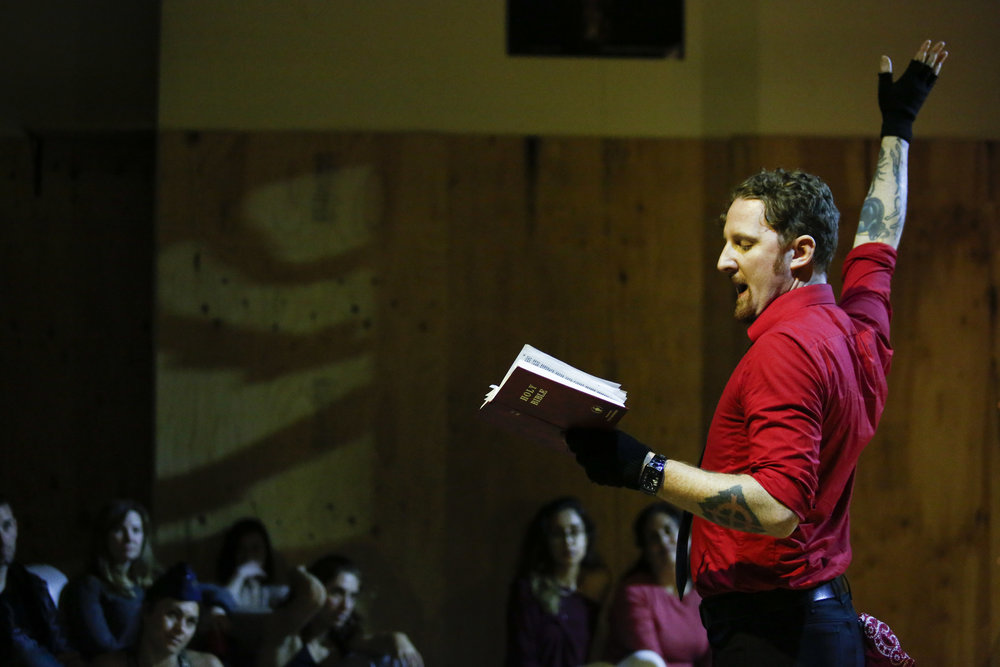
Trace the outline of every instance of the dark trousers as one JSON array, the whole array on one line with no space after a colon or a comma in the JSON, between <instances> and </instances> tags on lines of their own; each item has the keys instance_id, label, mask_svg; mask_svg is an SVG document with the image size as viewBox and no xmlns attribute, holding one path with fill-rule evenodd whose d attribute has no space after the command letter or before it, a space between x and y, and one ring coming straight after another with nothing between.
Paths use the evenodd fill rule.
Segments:
<instances>
[{"instance_id":1,"label":"dark trousers","mask_svg":"<svg viewBox=\"0 0 1000 667\"><path fill-rule=\"evenodd\" d=\"M770 591L765 593L733 594L705 600L702 605L702 616L712 648L714 667L863 667L865 662L862 631L848 591L833 597L813 602L808 592L790 591Z\"/></svg>"}]
</instances>

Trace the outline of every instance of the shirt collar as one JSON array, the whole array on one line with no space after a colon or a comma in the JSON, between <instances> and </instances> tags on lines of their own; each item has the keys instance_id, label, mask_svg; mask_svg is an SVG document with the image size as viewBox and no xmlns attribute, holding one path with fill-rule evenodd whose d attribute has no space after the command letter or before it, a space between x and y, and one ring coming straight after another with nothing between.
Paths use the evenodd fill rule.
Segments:
<instances>
[{"instance_id":1,"label":"shirt collar","mask_svg":"<svg viewBox=\"0 0 1000 667\"><path fill-rule=\"evenodd\" d=\"M748 336L753 343L766 331L800 309L806 307L818 305L836 305L831 284L814 284L793 289L779 296L766 306L764 310L748 328Z\"/></svg>"}]
</instances>

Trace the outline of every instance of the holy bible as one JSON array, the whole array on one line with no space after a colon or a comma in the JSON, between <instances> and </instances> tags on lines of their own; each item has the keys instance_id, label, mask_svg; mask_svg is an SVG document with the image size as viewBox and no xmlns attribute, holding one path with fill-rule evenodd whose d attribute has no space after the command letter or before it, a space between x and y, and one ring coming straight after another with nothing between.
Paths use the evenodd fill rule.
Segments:
<instances>
[{"instance_id":1,"label":"holy bible","mask_svg":"<svg viewBox=\"0 0 1000 667\"><path fill-rule=\"evenodd\" d=\"M613 428L627 412L625 404L627 394L619 384L586 373L529 345L524 346L499 385L492 385L480 409L480 414L489 421L512 433L561 450L567 450L562 433L570 427L584 427Z\"/></svg>"}]
</instances>

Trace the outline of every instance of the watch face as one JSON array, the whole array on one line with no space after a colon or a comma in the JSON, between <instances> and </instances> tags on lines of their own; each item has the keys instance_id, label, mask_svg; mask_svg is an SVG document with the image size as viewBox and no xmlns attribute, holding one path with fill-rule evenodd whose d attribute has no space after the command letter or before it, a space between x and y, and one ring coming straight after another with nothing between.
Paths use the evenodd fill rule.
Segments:
<instances>
[{"instance_id":1,"label":"watch face","mask_svg":"<svg viewBox=\"0 0 1000 667\"><path fill-rule=\"evenodd\" d=\"M643 467L640 477L639 486L641 491L649 495L656 495L662 486L663 476L663 469L667 458L661 455L655 455L650 462Z\"/></svg>"}]
</instances>

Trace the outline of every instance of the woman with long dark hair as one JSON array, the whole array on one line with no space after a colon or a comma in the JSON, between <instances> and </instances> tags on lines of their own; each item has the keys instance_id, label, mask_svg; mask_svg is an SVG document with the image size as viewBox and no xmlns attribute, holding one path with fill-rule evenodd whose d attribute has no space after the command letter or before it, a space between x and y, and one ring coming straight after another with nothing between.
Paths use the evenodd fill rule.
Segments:
<instances>
[{"instance_id":1,"label":"woman with long dark hair","mask_svg":"<svg viewBox=\"0 0 1000 667\"><path fill-rule=\"evenodd\" d=\"M423 667L423 659L406 634L399 632L369 632L364 627L363 618L358 606L363 583L361 568L346 556L331 554L321 558L307 568L293 570L291 580L292 593L286 603L275 611L275 619L284 619L269 626L259 656L257 667Z\"/></svg>"},{"instance_id":2,"label":"woman with long dark hair","mask_svg":"<svg viewBox=\"0 0 1000 667\"><path fill-rule=\"evenodd\" d=\"M510 588L507 610L507 639L506 664L510 667L578 667L588 662L600 610L606 596L610 576L595 548L595 525L579 500L572 497L561 497L547 503L533 517L525 534L515 579Z\"/></svg>"},{"instance_id":3,"label":"woman with long dark hair","mask_svg":"<svg viewBox=\"0 0 1000 667\"><path fill-rule=\"evenodd\" d=\"M217 582L228 590L236 602L238 611L269 611L288 595L288 587L278 583L276 559L267 529L259 519L249 517L238 520L225 533L217 564Z\"/></svg>"}]
</instances>

